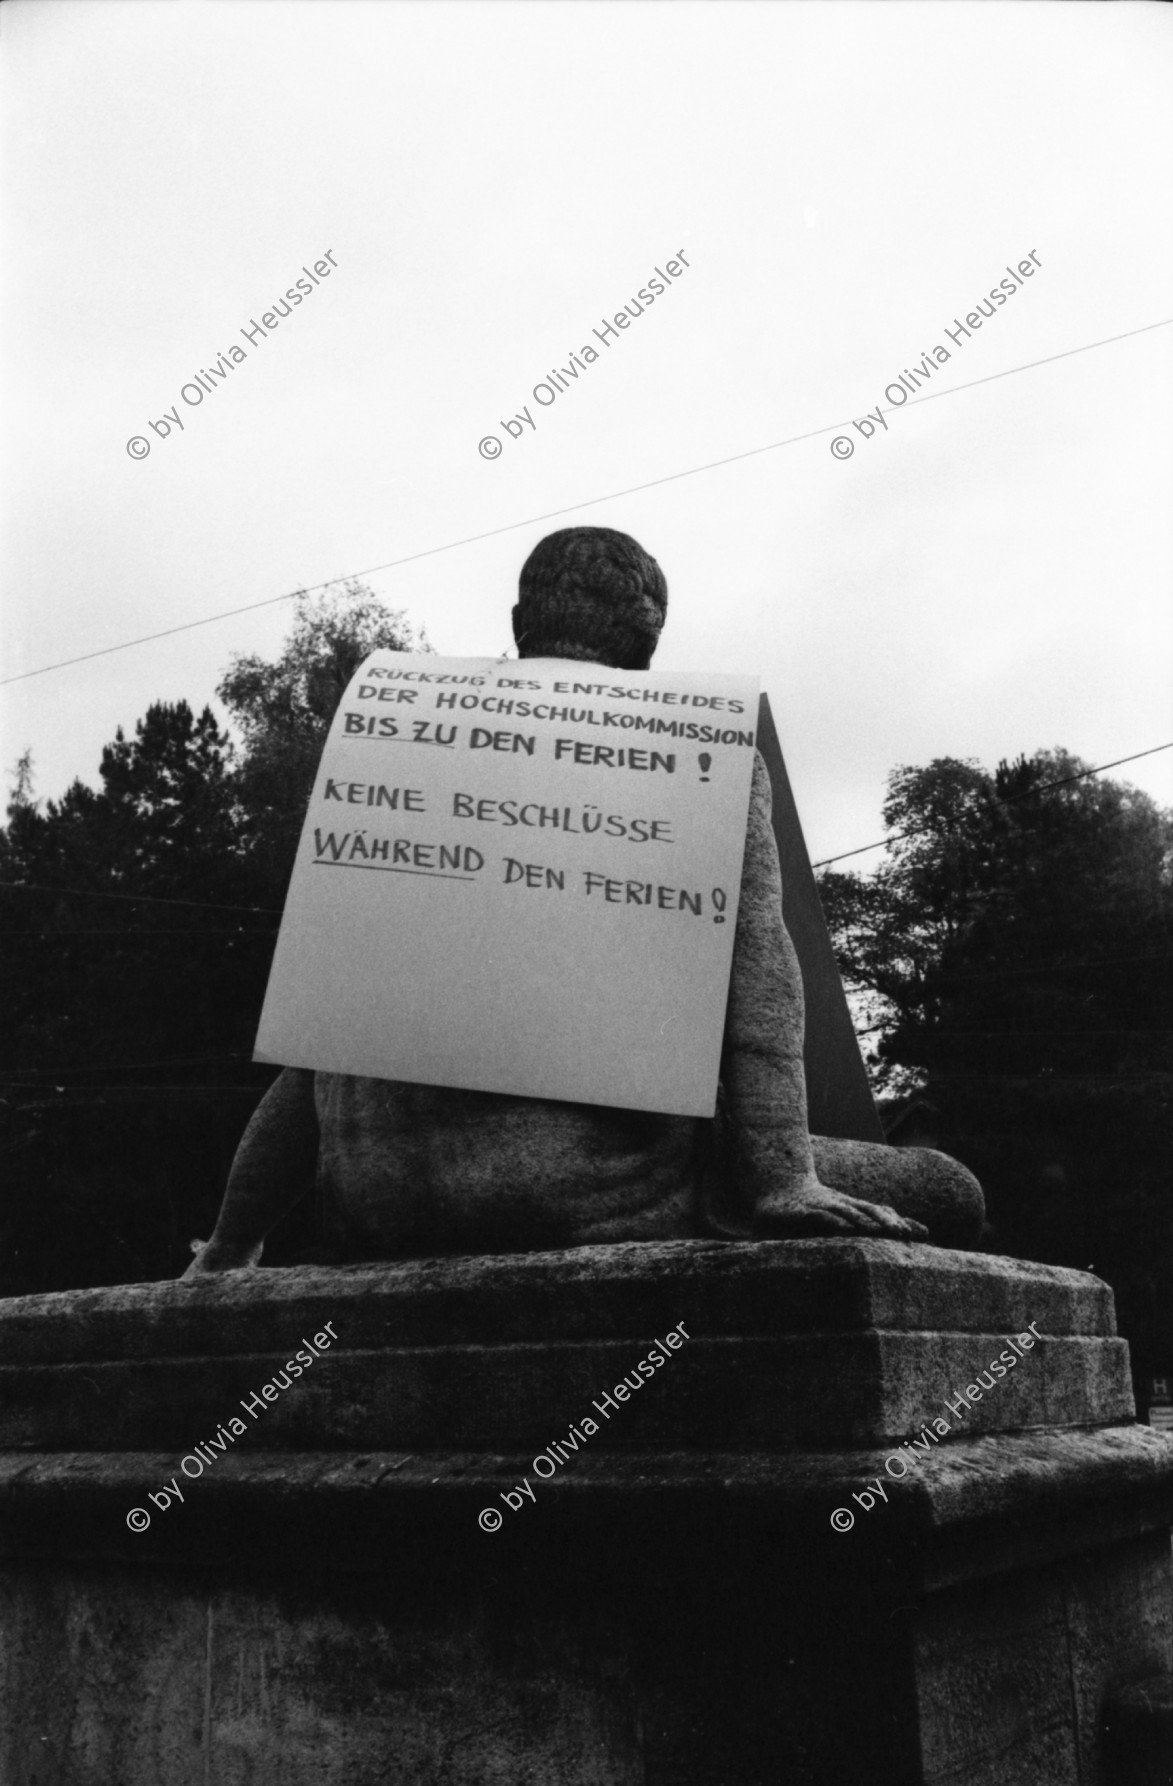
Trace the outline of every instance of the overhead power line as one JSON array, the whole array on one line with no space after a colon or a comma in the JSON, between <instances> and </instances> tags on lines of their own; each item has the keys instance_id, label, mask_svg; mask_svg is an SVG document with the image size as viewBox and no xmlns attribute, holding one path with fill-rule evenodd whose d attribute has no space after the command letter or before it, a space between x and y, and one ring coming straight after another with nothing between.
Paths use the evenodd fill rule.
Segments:
<instances>
[{"instance_id":1,"label":"overhead power line","mask_svg":"<svg viewBox=\"0 0 1173 1786\"><path fill-rule=\"evenodd\" d=\"M0 938L21 937L28 939L60 938L85 936L120 937L133 937L140 940L158 937L184 937L199 938L228 936L234 938L268 938L278 934L277 927L249 930L242 927L177 928L125 928L121 927L55 928L44 925L34 925L26 929L0 930Z\"/></svg>"},{"instance_id":2,"label":"overhead power line","mask_svg":"<svg viewBox=\"0 0 1173 1786\"><path fill-rule=\"evenodd\" d=\"M238 911L281 916L281 908L271 908L119 892L94 889L71 888L37 883L0 881L0 889L11 891L27 891L45 893L57 893L70 896L116 899L130 902L185 906L206 909Z\"/></svg>"},{"instance_id":3,"label":"overhead power line","mask_svg":"<svg viewBox=\"0 0 1173 1786\"><path fill-rule=\"evenodd\" d=\"M1026 977L1077 970L1094 969L1118 965L1148 963L1173 960L1173 951L1158 952L1095 958L1006 969L997 969L973 975L934 977L929 996L935 996L942 989L1009 978ZM1088 1035L1111 1034L1153 1035L1173 1033L1165 1030L1095 1030L1017 1031L932 1031L932 1035L943 1034L1001 1035L1008 1038L1024 1034ZM891 1016L855 1032L857 1039L894 1026L903 1021L897 1011ZM869 987L861 989L870 996L890 999L890 995Z\"/></svg>"},{"instance_id":4,"label":"overhead power line","mask_svg":"<svg viewBox=\"0 0 1173 1786\"><path fill-rule=\"evenodd\" d=\"M995 798L995 804L1009 804L1077 782L1115 767L1173 748L1173 740L1164 744L1046 783L1040 783L1014 794ZM890 835L885 838L812 864L814 870L937 829L932 825L923 825Z\"/></svg>"},{"instance_id":5,"label":"overhead power line","mask_svg":"<svg viewBox=\"0 0 1173 1786\"><path fill-rule=\"evenodd\" d=\"M14 1089L43 1092L46 1083L76 1072L113 1072L246 1063L270 1071L274 1063L253 1060L250 1055L240 1052L163 1058L123 1063L88 1061L69 1065L61 1064L25 1069L10 1069L17 1077L0 1078L0 1083ZM1163 952L1110 956L1000 970L936 980L933 989L1000 979L1132 964L1173 960L1173 950ZM1147 1037L1173 1034L1168 1028L1128 1029L1105 1027L1096 1029L932 1031L933 1036L999 1036L1006 1039L1028 1035L1083 1036L1132 1035ZM901 1020L896 1015L854 1032L860 1038L892 1026ZM161 1089L172 1090L203 1089L177 1086L162 1088L130 1087L126 1090ZM116 1093L122 1088L104 1086L93 1089ZM258 1090L257 1085L223 1089Z\"/></svg>"},{"instance_id":6,"label":"overhead power line","mask_svg":"<svg viewBox=\"0 0 1173 1786\"><path fill-rule=\"evenodd\" d=\"M91 889L73 888L39 883L0 881L0 891L54 893L62 896L113 899L138 903L174 905L194 908L282 916L282 909ZM144 932L96 929L92 932L31 926L28 931L0 931L0 935L20 935L123 934L208 936L213 935L270 936L276 934L276 928L249 930L243 928L171 931L162 929ZM1121 765L1173 748L1171 742L1023 790L1017 794L997 799L996 804L1009 804L1036 794L1046 793ZM812 864L817 869L934 829L926 825L898 833L870 844Z\"/></svg>"},{"instance_id":7,"label":"overhead power line","mask_svg":"<svg viewBox=\"0 0 1173 1786\"><path fill-rule=\"evenodd\" d=\"M790 446L852 424L849 418L804 433L613 492L524 519L298 589L181 624L0 679L0 686L25 680L283 602L320 590L342 581L368 576L582 510ZM951 387L912 398L903 408L934 400L1127 339L1172 324L1169 318Z\"/></svg>"},{"instance_id":8,"label":"overhead power line","mask_svg":"<svg viewBox=\"0 0 1173 1786\"><path fill-rule=\"evenodd\" d=\"M1173 951L1166 950L1161 952L1099 957L1074 961L1047 963L1031 966L989 970L978 974L943 977L934 980L934 987L968 984L982 981L1105 966L1173 960Z\"/></svg>"},{"instance_id":9,"label":"overhead power line","mask_svg":"<svg viewBox=\"0 0 1173 1786\"><path fill-rule=\"evenodd\" d=\"M1156 1069L1149 1071L1053 1072L1046 1068L1014 1073L973 1072L931 1069L934 1079L979 1083L984 1082L1014 1083L1029 1086L1093 1082L1112 1084L1129 1082L1153 1084L1173 1077L1167 1070Z\"/></svg>"},{"instance_id":10,"label":"overhead power line","mask_svg":"<svg viewBox=\"0 0 1173 1786\"><path fill-rule=\"evenodd\" d=\"M11 1081L0 1078L0 1085L10 1090L23 1090L42 1094L52 1089L63 1095L101 1093L107 1101L116 1102L125 1099L133 1100L146 1093L175 1096L214 1094L233 1091L249 1093L256 1097L259 1088L256 1084L236 1085L228 1083L196 1086L181 1084L114 1086L102 1084L88 1084L52 1087L47 1084L29 1084L23 1081Z\"/></svg>"},{"instance_id":11,"label":"overhead power line","mask_svg":"<svg viewBox=\"0 0 1173 1786\"><path fill-rule=\"evenodd\" d=\"M1146 1029L1107 1027L1103 1028L1043 1029L1025 1029L977 1030L933 1029L930 1033L933 1038L971 1038L1012 1040L1020 1037L1059 1036L1100 1037L1105 1036L1138 1036L1147 1038L1173 1035L1173 1030L1166 1028L1150 1028Z\"/></svg>"},{"instance_id":12,"label":"overhead power line","mask_svg":"<svg viewBox=\"0 0 1173 1786\"><path fill-rule=\"evenodd\" d=\"M97 1086L103 1097L93 1095L94 1088L79 1086L77 1098L42 1098L35 1104L29 1100L15 1107L20 1111L61 1111L83 1107L89 1104L108 1104L112 1106L126 1106L130 1104L145 1104L154 1098L187 1098L256 1097L256 1086L135 1086L124 1094L105 1086ZM42 1094L46 1086L36 1086L35 1090Z\"/></svg>"},{"instance_id":13,"label":"overhead power line","mask_svg":"<svg viewBox=\"0 0 1173 1786\"><path fill-rule=\"evenodd\" d=\"M931 1069L934 1081L949 1080L970 1083L1005 1083L1034 1088L1071 1083L1136 1084L1160 1085L1173 1080L1173 1074L1159 1069L1148 1071L1058 1072L1044 1068L1001 1073ZM79 1088L79 1095L64 1101L60 1098L26 1102L17 1107L19 1112L48 1111L62 1112L89 1106L123 1107L156 1099L173 1099L187 1095L195 1099L218 1099L226 1095L255 1095L256 1088L251 1086L214 1086L185 1088L165 1087L138 1087L123 1095L105 1096L106 1088Z\"/></svg>"},{"instance_id":14,"label":"overhead power line","mask_svg":"<svg viewBox=\"0 0 1173 1786\"><path fill-rule=\"evenodd\" d=\"M21 1075L21 1083L27 1082L24 1074L44 1077L57 1077L78 1071L90 1072L100 1067L103 1072L142 1070L149 1068L157 1070L183 1066L224 1064L230 1062L251 1061L251 1056L243 1052L200 1054L195 1056L165 1057L127 1063L88 1062L71 1065L55 1065L26 1069L9 1069ZM10 1078L9 1083L18 1082Z\"/></svg>"}]
</instances>

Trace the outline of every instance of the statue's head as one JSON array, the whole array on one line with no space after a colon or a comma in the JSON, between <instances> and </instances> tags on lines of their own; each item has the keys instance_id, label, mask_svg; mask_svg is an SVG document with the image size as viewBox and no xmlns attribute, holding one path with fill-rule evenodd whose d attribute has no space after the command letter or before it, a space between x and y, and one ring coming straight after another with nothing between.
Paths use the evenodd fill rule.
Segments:
<instances>
[{"instance_id":1,"label":"statue's head","mask_svg":"<svg viewBox=\"0 0 1173 1786\"><path fill-rule=\"evenodd\" d=\"M640 670L649 667L667 611L667 584L659 565L631 536L608 528L584 526L558 530L540 541L525 563L520 574L519 600L512 610L513 630L520 657L561 657L601 663L613 668Z\"/></svg>"}]
</instances>

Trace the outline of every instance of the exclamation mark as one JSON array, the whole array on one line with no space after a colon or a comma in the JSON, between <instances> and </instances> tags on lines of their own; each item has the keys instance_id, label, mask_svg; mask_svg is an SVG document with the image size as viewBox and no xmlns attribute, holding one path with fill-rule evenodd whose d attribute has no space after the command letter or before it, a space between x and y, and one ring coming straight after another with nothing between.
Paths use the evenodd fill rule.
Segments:
<instances>
[{"instance_id":1,"label":"exclamation mark","mask_svg":"<svg viewBox=\"0 0 1173 1786\"><path fill-rule=\"evenodd\" d=\"M711 763L711 757L709 753L700 753L698 759L700 767L702 773L700 778L702 782L706 782L710 779L708 773Z\"/></svg>"}]
</instances>

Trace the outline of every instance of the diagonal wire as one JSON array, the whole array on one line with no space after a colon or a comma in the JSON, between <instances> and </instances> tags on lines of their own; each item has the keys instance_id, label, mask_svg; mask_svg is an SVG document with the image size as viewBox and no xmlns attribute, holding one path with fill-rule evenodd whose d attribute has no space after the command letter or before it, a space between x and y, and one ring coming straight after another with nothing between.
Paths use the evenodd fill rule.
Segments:
<instances>
[{"instance_id":1,"label":"diagonal wire","mask_svg":"<svg viewBox=\"0 0 1173 1786\"><path fill-rule=\"evenodd\" d=\"M251 905L233 904L90 889L71 888L37 883L0 881L0 889L7 891L28 891L86 897L114 899L138 903L148 903L258 913L281 916L282 908L270 908Z\"/></svg>"},{"instance_id":2,"label":"diagonal wire","mask_svg":"<svg viewBox=\"0 0 1173 1786\"><path fill-rule=\"evenodd\" d=\"M1173 741L1049 782L1040 783L1014 794L995 798L995 804L1007 805L1040 793L1044 793L1077 782L1115 767L1173 748ZM814 870L934 830L935 826L926 824L893 834L885 838L812 864Z\"/></svg>"},{"instance_id":3,"label":"diagonal wire","mask_svg":"<svg viewBox=\"0 0 1173 1786\"><path fill-rule=\"evenodd\" d=\"M113 899L141 903L188 906L197 908L281 915L281 909L182 899L24 882L0 881L0 890L57 893L61 895ZM1015 794L999 798L996 804L1009 804L1034 794L1045 793L1141 758L1173 748L1170 742L1046 783L1041 783ZM813 864L812 868L817 869L931 830L932 826L920 826ZM246 930L239 927L228 931L192 929L174 932L157 930L142 933L148 935L189 934L195 936L220 935L274 935L274 930ZM33 926L27 931L0 932L0 935L55 935L88 934L84 931L54 930L50 926ZM103 930L92 933L110 935L136 933Z\"/></svg>"},{"instance_id":4,"label":"diagonal wire","mask_svg":"<svg viewBox=\"0 0 1173 1786\"><path fill-rule=\"evenodd\" d=\"M372 575L513 531L713 470L814 438L850 424L850 420L830 424L791 437L626 488L427 549L261 601L251 603L1 679L0 686L35 677L279 603L326 588L341 581ZM1172 317L1106 338L913 399L901 408L934 400L1108 345L1173 323Z\"/></svg>"}]
</instances>

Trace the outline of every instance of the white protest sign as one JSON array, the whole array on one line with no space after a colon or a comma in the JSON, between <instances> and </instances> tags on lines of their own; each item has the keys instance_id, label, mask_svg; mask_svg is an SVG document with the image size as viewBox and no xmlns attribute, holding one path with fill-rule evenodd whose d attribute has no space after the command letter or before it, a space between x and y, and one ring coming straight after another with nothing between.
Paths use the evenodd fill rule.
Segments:
<instances>
[{"instance_id":1,"label":"white protest sign","mask_svg":"<svg viewBox=\"0 0 1173 1786\"><path fill-rule=\"evenodd\" d=\"M368 658L345 692L323 752L286 903L257 1040L257 1059L356 1075L696 1116L714 1112L746 827L758 702L756 678L624 671L561 659L457 659L379 651Z\"/></svg>"}]
</instances>

